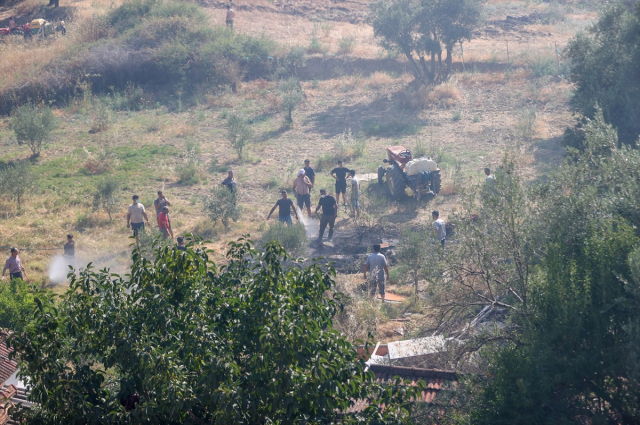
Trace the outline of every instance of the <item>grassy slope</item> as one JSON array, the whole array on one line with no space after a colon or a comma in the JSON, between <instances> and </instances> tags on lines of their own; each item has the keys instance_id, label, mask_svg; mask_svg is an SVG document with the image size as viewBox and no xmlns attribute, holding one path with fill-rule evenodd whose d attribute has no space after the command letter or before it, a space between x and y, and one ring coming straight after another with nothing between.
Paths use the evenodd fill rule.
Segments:
<instances>
[{"instance_id":1,"label":"grassy slope","mask_svg":"<svg viewBox=\"0 0 640 425\"><path fill-rule=\"evenodd\" d=\"M388 209L381 219L389 228L426 223L430 211L437 207L445 216L456 208L458 187L482 181L481 168L498 164L505 150L516 151L524 170L533 178L558 162L562 154L557 140L571 120L567 102L571 88L563 79L551 76L533 77L529 68L542 60L553 60L553 40L560 45L594 16L592 12L575 7L573 12L562 8L563 18L551 24L538 24L500 33L486 31L465 48L466 72L453 75L447 90L430 95L432 107L422 111L404 108L403 93L412 79L409 74L373 72L372 67L347 76L335 71L301 83L307 97L295 115L292 128L283 128L275 83L261 80L240 84L237 94L202 94L197 106L181 112L169 112L163 107L136 112L114 112L108 130L89 135L91 111L81 100L56 112L62 123L36 166L41 178L41 190L29 199L22 213L7 199L0 199L0 238L4 244L25 247L61 247L66 233L74 232L82 258L123 271L127 261L128 233L124 225L126 208L132 193L139 193L144 204L150 207L156 190L163 187L172 204L173 225L178 234L193 231L215 241L212 245L220 260L226 242L245 233L258 234L265 227L264 218L277 198L277 188L289 181L306 156L314 160L333 151L336 138L348 127L368 144L364 156L347 164L362 173L375 171L388 145L401 143L413 149L418 139L433 151L442 151L441 168L445 169L445 194L408 215L409 200ZM364 58L374 62L384 55L376 45L369 27L361 23L327 22L314 25L310 17L254 10L238 11L236 30L256 34L264 32L287 44L308 46L312 37L319 38L326 50L323 57L346 56L339 43L346 38L356 38L349 59ZM220 183L227 168L234 168L242 190L240 200L245 209L244 218L227 231L208 222L201 211L201 199L211 185ZM123 180L122 209L111 222L104 213L91 213L91 195L100 176L88 174L83 165L104 148L114 155L112 174ZM224 138L224 118L229 111L240 111L253 119L257 142L249 146L244 163L237 160ZM201 183L194 186L180 186L174 169L183 162L187 143L198 143ZM489 19L529 13L547 6L515 1L507 2L493 1L488 5ZM28 157L28 153L12 139L7 120L0 121L1 161ZM22 255L33 278L44 279L51 252L26 252ZM538 118L530 138L523 139L519 123L523 112L535 106ZM73 4L86 15L107 10L97 2L81 1ZM505 72L506 52L503 47L508 39L514 71ZM332 186L325 169L318 177L317 186ZM218 25L223 9L208 9L213 23ZM340 228L347 229L351 222L341 218ZM455 62L463 60L459 51Z\"/></svg>"}]
</instances>

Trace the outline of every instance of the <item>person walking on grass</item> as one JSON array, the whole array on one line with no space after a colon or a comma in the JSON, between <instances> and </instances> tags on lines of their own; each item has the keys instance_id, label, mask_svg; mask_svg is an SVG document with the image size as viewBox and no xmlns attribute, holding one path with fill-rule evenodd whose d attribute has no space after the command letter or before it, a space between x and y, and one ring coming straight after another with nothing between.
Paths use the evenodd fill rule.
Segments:
<instances>
[{"instance_id":1,"label":"person walking on grass","mask_svg":"<svg viewBox=\"0 0 640 425\"><path fill-rule=\"evenodd\" d=\"M235 13L230 4L228 6L227 4L226 22L226 26L232 30L233 30L233 26L235 15Z\"/></svg>"},{"instance_id":2,"label":"person walking on grass","mask_svg":"<svg viewBox=\"0 0 640 425\"><path fill-rule=\"evenodd\" d=\"M346 206L346 192L347 184L346 177L350 170L344 167L342 161L338 161L337 167L332 170L330 174L336 181L335 185L335 189L337 202L339 205L340 199L341 192L343 196L343 205Z\"/></svg>"},{"instance_id":3,"label":"person walking on grass","mask_svg":"<svg viewBox=\"0 0 640 425\"><path fill-rule=\"evenodd\" d=\"M157 193L158 197L154 200L154 206L156 213L157 218L161 212L162 212L164 207L172 206L171 205L171 204L166 198L163 194L163 190L159 190Z\"/></svg>"},{"instance_id":4,"label":"person walking on grass","mask_svg":"<svg viewBox=\"0 0 640 425\"><path fill-rule=\"evenodd\" d=\"M385 298L385 275L388 282L389 278L388 264L385 256L380 252L381 248L379 244L373 245L374 252L368 256L364 266L364 278L368 283L370 298L375 299L377 288L383 302ZM367 277L367 271L371 271L368 279Z\"/></svg>"},{"instance_id":5,"label":"person walking on grass","mask_svg":"<svg viewBox=\"0 0 640 425\"><path fill-rule=\"evenodd\" d=\"M14 247L10 249L11 255L6 261L2 273L2 280L4 280L6 270L9 270L10 276L10 280L17 279L25 280L24 279L30 280L27 278L26 273L19 256L19 250Z\"/></svg>"},{"instance_id":6,"label":"person walking on grass","mask_svg":"<svg viewBox=\"0 0 640 425\"><path fill-rule=\"evenodd\" d=\"M173 233L170 222L169 217L169 208L165 206L162 211L157 217L158 225L163 236L163 240L169 238L169 235L173 240Z\"/></svg>"},{"instance_id":7,"label":"person walking on grass","mask_svg":"<svg viewBox=\"0 0 640 425\"><path fill-rule=\"evenodd\" d=\"M293 190L296 195L297 203L302 215L302 210L305 206L309 217L311 217L311 208L310 191L313 185L309 178L305 174L304 168L298 171L297 178L293 182Z\"/></svg>"},{"instance_id":8,"label":"person walking on grass","mask_svg":"<svg viewBox=\"0 0 640 425\"><path fill-rule=\"evenodd\" d=\"M446 236L446 225L443 219L439 218L439 211L432 211L432 217L435 221L434 222L434 231L443 248L444 248Z\"/></svg>"},{"instance_id":9,"label":"person walking on grass","mask_svg":"<svg viewBox=\"0 0 640 425\"><path fill-rule=\"evenodd\" d=\"M289 225L293 225L291 214L292 210L297 220L299 219L292 200L288 198L286 190L281 190L281 199L277 201L267 217L268 221L276 208L279 208L279 213L278 218L279 222Z\"/></svg>"},{"instance_id":10,"label":"person walking on grass","mask_svg":"<svg viewBox=\"0 0 640 425\"><path fill-rule=\"evenodd\" d=\"M315 185L315 173L314 169L310 166L310 160L305 158L304 163L304 168L305 176L308 177L312 184Z\"/></svg>"},{"instance_id":11,"label":"person walking on grass","mask_svg":"<svg viewBox=\"0 0 640 425\"><path fill-rule=\"evenodd\" d=\"M228 174L221 184L229 189L230 192L233 193L236 191L237 185L236 180L235 182L234 174L233 170L228 170Z\"/></svg>"},{"instance_id":12,"label":"person walking on grass","mask_svg":"<svg viewBox=\"0 0 640 425\"><path fill-rule=\"evenodd\" d=\"M148 218L143 204L139 202L139 196L134 194L132 198L133 202L128 208L127 217L127 228L131 228L135 237L137 243L139 246L139 231L145 229L143 218L146 222L148 226L150 226Z\"/></svg>"},{"instance_id":13,"label":"person walking on grass","mask_svg":"<svg viewBox=\"0 0 640 425\"><path fill-rule=\"evenodd\" d=\"M351 178L351 187L350 204L353 209L357 218L360 214L359 205L360 187L360 183L356 176L356 171L351 169L349 173Z\"/></svg>"},{"instance_id":14,"label":"person walking on grass","mask_svg":"<svg viewBox=\"0 0 640 425\"><path fill-rule=\"evenodd\" d=\"M75 256L75 242L73 239L73 235L68 233L67 237L67 241L63 247L64 248L64 252L63 256L68 258L72 258L72 260Z\"/></svg>"},{"instance_id":15,"label":"person walking on grass","mask_svg":"<svg viewBox=\"0 0 640 425\"><path fill-rule=\"evenodd\" d=\"M337 201L334 197L327 194L325 189L320 189L320 198L315 213L317 214L319 209L322 208L322 213L320 220L318 242L320 246L324 246L322 242L325 229L329 224L329 229L328 240L331 241L333 234L335 222L337 217L338 209Z\"/></svg>"}]
</instances>

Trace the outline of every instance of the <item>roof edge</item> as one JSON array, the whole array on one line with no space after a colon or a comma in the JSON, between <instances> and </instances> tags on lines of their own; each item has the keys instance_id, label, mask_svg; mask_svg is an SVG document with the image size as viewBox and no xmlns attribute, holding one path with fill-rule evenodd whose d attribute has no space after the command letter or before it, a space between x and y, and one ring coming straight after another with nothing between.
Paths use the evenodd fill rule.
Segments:
<instances>
[{"instance_id":1,"label":"roof edge","mask_svg":"<svg viewBox=\"0 0 640 425\"><path fill-rule=\"evenodd\" d=\"M457 381L458 379L457 372L452 370L428 369L412 368L408 367L385 365L375 364L371 364L368 369L375 373L387 373L402 376L413 376L417 377L443 379L451 381Z\"/></svg>"}]
</instances>

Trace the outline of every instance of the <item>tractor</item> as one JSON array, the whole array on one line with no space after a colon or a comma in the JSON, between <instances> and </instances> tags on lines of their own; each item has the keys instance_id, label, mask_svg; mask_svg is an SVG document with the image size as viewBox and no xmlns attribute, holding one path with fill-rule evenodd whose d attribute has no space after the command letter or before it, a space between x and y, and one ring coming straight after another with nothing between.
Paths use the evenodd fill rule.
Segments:
<instances>
[{"instance_id":1,"label":"tractor","mask_svg":"<svg viewBox=\"0 0 640 425\"><path fill-rule=\"evenodd\" d=\"M395 200L399 199L402 194L405 193L405 188L409 187L418 201L422 196L433 197L437 195L441 188L441 179L440 170L434 160L426 156L414 159L410 150L405 149L403 146L391 146L387 148L387 154L388 158L382 161L388 166L380 166L378 169L378 184L385 184L385 177L390 196Z\"/></svg>"},{"instance_id":2,"label":"tractor","mask_svg":"<svg viewBox=\"0 0 640 425\"><path fill-rule=\"evenodd\" d=\"M50 35L55 35L54 30L53 24L48 21L44 19L33 19L30 24L30 33L27 35L33 36L37 36L43 39Z\"/></svg>"},{"instance_id":3,"label":"tractor","mask_svg":"<svg viewBox=\"0 0 640 425\"><path fill-rule=\"evenodd\" d=\"M15 28L11 29L7 27L5 28L0 28L0 35L13 35L24 36L30 32L30 27L29 22L25 24L20 26L16 26Z\"/></svg>"}]
</instances>

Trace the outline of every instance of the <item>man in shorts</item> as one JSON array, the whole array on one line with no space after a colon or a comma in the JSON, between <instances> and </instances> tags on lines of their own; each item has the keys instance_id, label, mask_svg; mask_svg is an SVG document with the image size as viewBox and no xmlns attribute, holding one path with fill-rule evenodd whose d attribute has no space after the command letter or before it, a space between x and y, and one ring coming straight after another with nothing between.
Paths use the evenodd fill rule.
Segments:
<instances>
[{"instance_id":1,"label":"man in shorts","mask_svg":"<svg viewBox=\"0 0 640 425\"><path fill-rule=\"evenodd\" d=\"M347 184L346 177L350 170L344 167L342 161L338 161L337 167L333 169L330 173L331 177L332 177L336 180L335 187L337 202L339 205L340 197L341 192L343 196L343 205L346 206L346 192Z\"/></svg>"},{"instance_id":2,"label":"man in shorts","mask_svg":"<svg viewBox=\"0 0 640 425\"><path fill-rule=\"evenodd\" d=\"M279 212L278 218L279 222L289 225L293 225L291 214L292 210L298 221L299 219L292 200L288 198L286 190L282 190L281 193L282 198L276 202L274 206L267 217L267 221L278 206Z\"/></svg>"},{"instance_id":3,"label":"man in shorts","mask_svg":"<svg viewBox=\"0 0 640 425\"><path fill-rule=\"evenodd\" d=\"M313 186L313 185L309 178L305 174L304 169L299 169L297 177L293 182L293 188L295 195L296 193L297 204L301 212L305 206L309 217L311 216L310 201L310 190Z\"/></svg>"},{"instance_id":4,"label":"man in shorts","mask_svg":"<svg viewBox=\"0 0 640 425\"><path fill-rule=\"evenodd\" d=\"M226 22L226 26L232 30L233 30L233 26L235 15L235 13L230 4L228 6L227 4Z\"/></svg>"},{"instance_id":5,"label":"man in shorts","mask_svg":"<svg viewBox=\"0 0 640 425\"><path fill-rule=\"evenodd\" d=\"M147 225L150 226L147 215L145 210L144 205L139 202L139 196L134 194L132 198L133 202L128 208L127 219L127 228L131 228L135 237L137 243L139 246L139 231L145 228L143 220L146 221Z\"/></svg>"},{"instance_id":6,"label":"man in shorts","mask_svg":"<svg viewBox=\"0 0 640 425\"><path fill-rule=\"evenodd\" d=\"M376 293L376 289L379 289L379 294L384 302L385 296L385 275L387 280L389 280L389 272L386 257L380 253L381 246L377 244L373 246L374 252L368 256L364 268L364 278L368 283L370 297L374 300ZM370 271L369 279L367 279L367 271Z\"/></svg>"}]
</instances>

